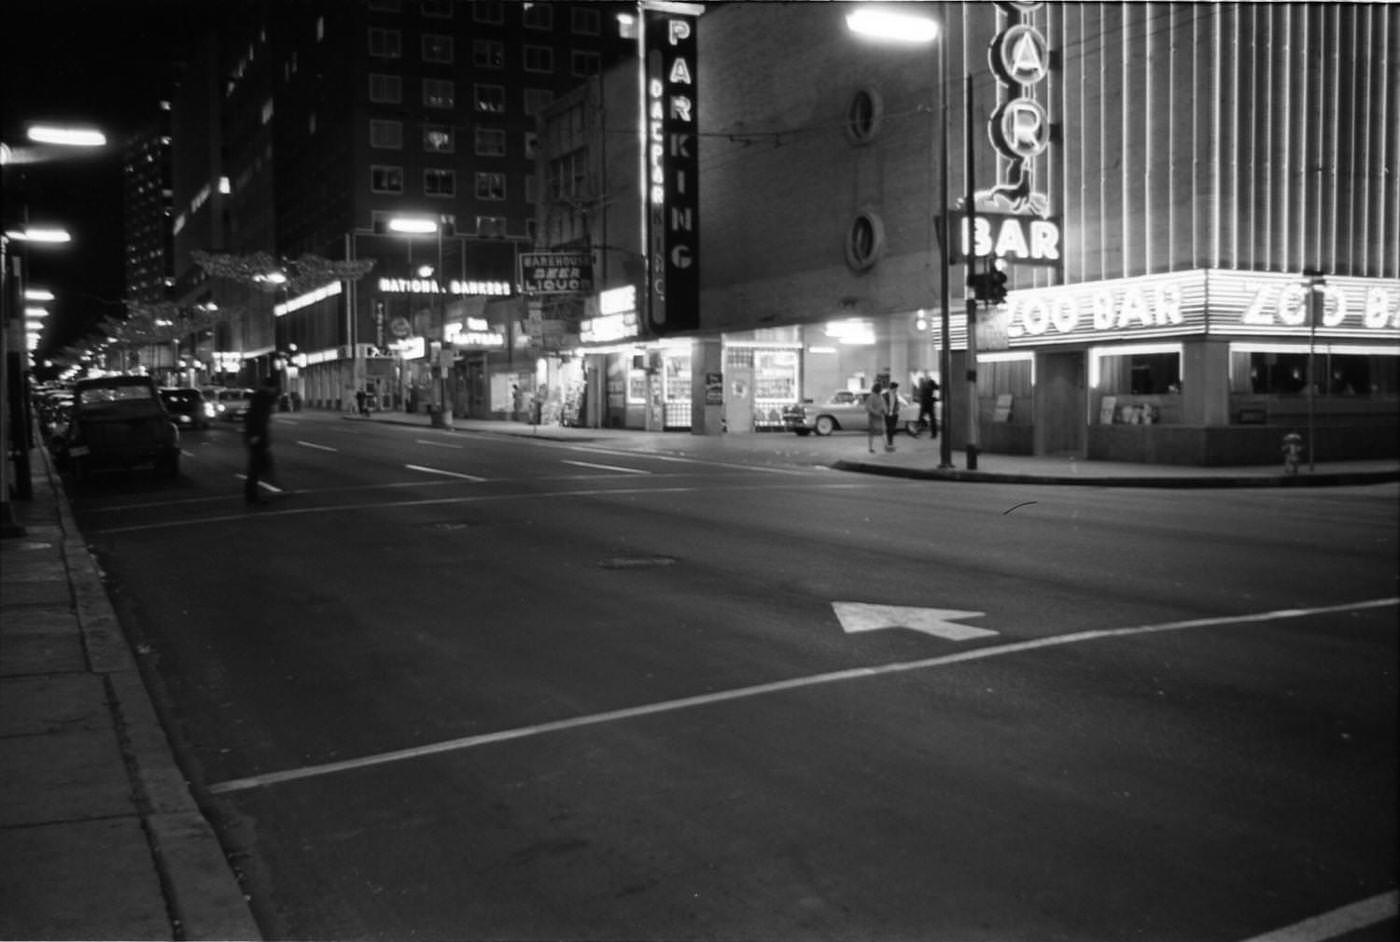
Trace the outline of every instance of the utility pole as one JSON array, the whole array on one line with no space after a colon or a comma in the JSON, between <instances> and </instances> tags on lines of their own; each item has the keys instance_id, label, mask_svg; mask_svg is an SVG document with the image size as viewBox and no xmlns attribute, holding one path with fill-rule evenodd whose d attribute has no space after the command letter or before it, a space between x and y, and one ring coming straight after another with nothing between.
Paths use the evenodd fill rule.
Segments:
<instances>
[{"instance_id":1,"label":"utility pole","mask_svg":"<svg viewBox=\"0 0 1400 942\"><path fill-rule=\"evenodd\" d=\"M976 318L977 305L975 293L970 288L967 292L967 316L966 373L967 383L968 437L966 445L967 470L977 470L980 439L977 376ZM970 287L976 279L976 259L974 234L976 211L976 193L974 181L973 116L973 79L970 73L965 75L964 111L965 125L964 129L966 193L965 199L967 246L966 259L966 281Z\"/></svg>"}]
</instances>

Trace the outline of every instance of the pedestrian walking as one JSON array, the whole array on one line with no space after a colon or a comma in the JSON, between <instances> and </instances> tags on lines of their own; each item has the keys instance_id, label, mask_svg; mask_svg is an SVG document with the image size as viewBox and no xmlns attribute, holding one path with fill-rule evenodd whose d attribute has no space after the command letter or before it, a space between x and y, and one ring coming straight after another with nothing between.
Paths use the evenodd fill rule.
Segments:
<instances>
[{"instance_id":1,"label":"pedestrian walking","mask_svg":"<svg viewBox=\"0 0 1400 942\"><path fill-rule=\"evenodd\" d=\"M363 416L368 414L367 403L367 394L364 388L361 388L356 391L355 396L358 414Z\"/></svg>"},{"instance_id":2,"label":"pedestrian walking","mask_svg":"<svg viewBox=\"0 0 1400 942\"><path fill-rule=\"evenodd\" d=\"M244 491L245 501L249 506L266 503L259 493L259 480L270 478L272 471L272 455L270 449L270 422L277 398L277 381L275 375L270 375L263 379L263 384L254 394L245 418L244 435L248 451L248 460Z\"/></svg>"},{"instance_id":3,"label":"pedestrian walking","mask_svg":"<svg viewBox=\"0 0 1400 942\"><path fill-rule=\"evenodd\" d=\"M891 381L884 394L886 409L884 417L885 443L886 452L895 452L894 436L898 425L899 417L900 401L898 393L898 383Z\"/></svg>"},{"instance_id":4,"label":"pedestrian walking","mask_svg":"<svg viewBox=\"0 0 1400 942\"><path fill-rule=\"evenodd\" d=\"M870 453L875 453L875 442L878 436L884 435L887 403L882 393L881 383L876 382L865 400L865 406L867 413L867 428L868 448Z\"/></svg>"},{"instance_id":5,"label":"pedestrian walking","mask_svg":"<svg viewBox=\"0 0 1400 942\"><path fill-rule=\"evenodd\" d=\"M936 413L934 405L936 393L940 385L925 371L921 377L918 385L919 419L920 424L926 424L935 439L938 435L938 426Z\"/></svg>"}]
</instances>

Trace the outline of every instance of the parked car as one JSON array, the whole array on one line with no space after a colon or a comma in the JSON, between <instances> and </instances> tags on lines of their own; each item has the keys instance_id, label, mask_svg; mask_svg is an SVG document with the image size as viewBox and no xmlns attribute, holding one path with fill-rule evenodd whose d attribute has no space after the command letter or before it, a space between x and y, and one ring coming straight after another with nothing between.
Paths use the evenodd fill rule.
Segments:
<instances>
[{"instance_id":1,"label":"parked car","mask_svg":"<svg viewBox=\"0 0 1400 942\"><path fill-rule=\"evenodd\" d=\"M190 388L174 388L166 387L159 390L160 396L172 418L180 427L199 430L208 428L215 413L213 405L207 401L199 390Z\"/></svg>"},{"instance_id":2,"label":"parked car","mask_svg":"<svg viewBox=\"0 0 1400 942\"><path fill-rule=\"evenodd\" d=\"M218 419L234 422L244 421L255 390L244 388L217 388L214 393L215 412Z\"/></svg>"},{"instance_id":3,"label":"parked car","mask_svg":"<svg viewBox=\"0 0 1400 942\"><path fill-rule=\"evenodd\" d=\"M808 398L783 408L782 416L784 427L803 437L813 432L822 437L837 431L866 431L869 425L865 404L868 391L839 390L819 404ZM918 407L901 395L900 400L901 427L910 435L917 437L921 428L918 421Z\"/></svg>"},{"instance_id":4,"label":"parked car","mask_svg":"<svg viewBox=\"0 0 1400 942\"><path fill-rule=\"evenodd\" d=\"M179 474L179 431L163 404L153 380L146 376L110 376L77 382L75 387L73 410L67 429L50 444L60 464L71 468L76 479L85 480L95 471L152 466L162 475L173 477Z\"/></svg>"}]
</instances>

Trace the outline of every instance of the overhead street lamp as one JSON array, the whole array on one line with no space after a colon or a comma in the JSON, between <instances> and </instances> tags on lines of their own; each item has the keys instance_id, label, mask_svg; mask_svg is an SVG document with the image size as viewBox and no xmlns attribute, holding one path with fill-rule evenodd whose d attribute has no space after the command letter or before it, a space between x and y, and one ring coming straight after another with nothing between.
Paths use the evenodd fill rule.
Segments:
<instances>
[{"instance_id":1,"label":"overhead street lamp","mask_svg":"<svg viewBox=\"0 0 1400 942\"><path fill-rule=\"evenodd\" d=\"M936 80L939 85L939 104L937 120L939 143L939 203L937 217L942 223L938 234L936 258L939 270L940 338L940 456L939 469L953 468L949 419L951 390L951 339L949 267L949 240L951 233L947 214L949 204L946 35L939 22L929 18L886 9L868 8L854 11L845 18L851 32L879 41L909 45L937 44Z\"/></svg>"}]
</instances>

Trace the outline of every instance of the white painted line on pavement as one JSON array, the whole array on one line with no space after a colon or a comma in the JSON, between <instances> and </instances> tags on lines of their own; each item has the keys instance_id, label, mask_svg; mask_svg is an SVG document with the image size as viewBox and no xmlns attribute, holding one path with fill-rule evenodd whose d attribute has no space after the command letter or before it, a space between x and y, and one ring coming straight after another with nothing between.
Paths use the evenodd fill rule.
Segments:
<instances>
[{"instance_id":1,"label":"white painted line on pavement","mask_svg":"<svg viewBox=\"0 0 1400 942\"><path fill-rule=\"evenodd\" d=\"M332 447L297 439L296 444L313 449L329 452L338 452L339 449Z\"/></svg>"},{"instance_id":2,"label":"white painted line on pavement","mask_svg":"<svg viewBox=\"0 0 1400 942\"><path fill-rule=\"evenodd\" d=\"M561 459L562 463L588 468L621 472L625 473L646 475L652 473L645 470L632 468L599 464L586 462Z\"/></svg>"},{"instance_id":3,"label":"white painted line on pavement","mask_svg":"<svg viewBox=\"0 0 1400 942\"><path fill-rule=\"evenodd\" d=\"M462 445L449 443L418 439L414 442L418 444L444 448L461 449Z\"/></svg>"},{"instance_id":4,"label":"white painted line on pavement","mask_svg":"<svg viewBox=\"0 0 1400 942\"><path fill-rule=\"evenodd\" d=\"M1342 936L1394 918L1399 914L1400 892L1390 891L1302 921L1291 926L1253 937L1245 942L1322 942Z\"/></svg>"},{"instance_id":5,"label":"white painted line on pavement","mask_svg":"<svg viewBox=\"0 0 1400 942\"><path fill-rule=\"evenodd\" d=\"M279 494L284 493L283 489L265 480L259 480L259 486L273 493ZM247 481L247 475L242 473L237 473L233 476L241 481Z\"/></svg>"},{"instance_id":6,"label":"white painted line on pavement","mask_svg":"<svg viewBox=\"0 0 1400 942\"><path fill-rule=\"evenodd\" d=\"M1081 642L1206 627L1254 623L1391 606L1400 603L1400 598L1388 598L1338 605L1173 622L1116 629L1099 629L981 648L933 658L848 669L647 704L434 743L357 758L269 773L213 784L209 790L215 794L235 792L536 736L548 733L749 698L837 682L927 669L1045 648L1058 647Z\"/></svg>"},{"instance_id":7,"label":"white painted line on pavement","mask_svg":"<svg viewBox=\"0 0 1400 942\"><path fill-rule=\"evenodd\" d=\"M462 479L480 483L488 480L482 477L439 469L409 464L404 467L410 470Z\"/></svg>"},{"instance_id":8,"label":"white painted line on pavement","mask_svg":"<svg viewBox=\"0 0 1400 942\"><path fill-rule=\"evenodd\" d=\"M629 451L577 445L565 445L571 450L639 459L701 465L778 474L809 474L808 469L744 464L685 457L638 451ZM547 444L558 444L556 441Z\"/></svg>"}]
</instances>

